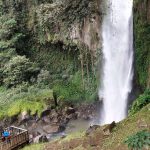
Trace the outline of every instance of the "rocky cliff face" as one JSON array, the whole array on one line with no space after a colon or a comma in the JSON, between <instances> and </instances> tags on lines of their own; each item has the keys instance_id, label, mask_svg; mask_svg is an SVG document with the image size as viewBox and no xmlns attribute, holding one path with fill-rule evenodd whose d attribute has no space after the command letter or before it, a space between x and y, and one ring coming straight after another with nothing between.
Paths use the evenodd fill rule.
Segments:
<instances>
[{"instance_id":1,"label":"rocky cliff face","mask_svg":"<svg viewBox=\"0 0 150 150\"><path fill-rule=\"evenodd\" d=\"M16 15L17 20L21 21L18 23L24 23L24 27L33 33L36 33L41 34L38 32L43 32L44 37L42 38L40 42L56 42L59 40L63 41L64 43L68 40L70 43L69 39L70 40L75 43L82 43L86 46L91 49L95 49L100 48L100 43L99 45L100 37L101 36L99 31L101 22L102 14L100 11L100 5L101 5L99 0L86 1L84 0L76 0L73 2L70 0L66 0L62 2L56 0L52 1L46 0L42 2L37 0L35 1L30 1L28 2L24 0L18 1L13 1L7 0L5 1L1 0L1 6L3 10L3 13L8 13L12 15Z\"/></svg>"},{"instance_id":2,"label":"rocky cliff face","mask_svg":"<svg viewBox=\"0 0 150 150\"><path fill-rule=\"evenodd\" d=\"M81 49L88 49L88 52L85 52L90 54L92 59L92 63L94 66L96 62L94 62L95 58L97 59L97 53L99 53L99 49L101 48L100 39L101 39L100 30L102 14L100 11L100 1L98 0L87 1L83 0L78 0L74 1L68 0L63 1L65 2L55 1L53 3L47 2L41 3L36 5L35 3L34 5L29 2L27 5L29 13L28 12L29 18L27 22L29 30L35 34L36 34L40 44L51 43L56 43L60 42L64 45L75 45L80 49L80 53L82 56L85 51L81 52Z\"/></svg>"},{"instance_id":3,"label":"rocky cliff face","mask_svg":"<svg viewBox=\"0 0 150 150\"><path fill-rule=\"evenodd\" d=\"M142 0L136 0L138 1L134 1L134 30L135 48L135 67L136 77L140 86L143 90L147 87L148 88L150 88L150 50L150 45L149 40L150 42L150 35L149 37L150 31L150 0L140 1Z\"/></svg>"}]
</instances>

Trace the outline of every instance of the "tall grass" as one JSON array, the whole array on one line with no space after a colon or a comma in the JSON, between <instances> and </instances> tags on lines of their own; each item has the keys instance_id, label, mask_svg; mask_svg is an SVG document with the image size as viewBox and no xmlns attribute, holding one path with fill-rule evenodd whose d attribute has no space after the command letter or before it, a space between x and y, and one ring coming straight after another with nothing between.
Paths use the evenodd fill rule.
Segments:
<instances>
[{"instance_id":1,"label":"tall grass","mask_svg":"<svg viewBox=\"0 0 150 150\"><path fill-rule=\"evenodd\" d=\"M28 87L20 87L9 89L9 90L2 87L0 89L0 118L4 117L5 116L12 116L20 112L29 110L32 112L30 113L35 113L37 110L39 115L45 106L46 108L46 100L47 98L52 99L52 90L48 89L40 89L34 86L30 86Z\"/></svg>"}]
</instances>

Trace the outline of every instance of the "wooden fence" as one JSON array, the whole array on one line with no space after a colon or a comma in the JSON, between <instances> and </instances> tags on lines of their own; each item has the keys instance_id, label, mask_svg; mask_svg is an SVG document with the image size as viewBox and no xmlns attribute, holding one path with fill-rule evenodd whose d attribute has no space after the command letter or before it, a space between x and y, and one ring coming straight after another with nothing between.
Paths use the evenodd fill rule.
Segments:
<instances>
[{"instance_id":1,"label":"wooden fence","mask_svg":"<svg viewBox=\"0 0 150 150\"><path fill-rule=\"evenodd\" d=\"M29 138L28 131L24 129L19 128L14 126L12 126L8 128L11 128L12 134L10 140L6 140L5 142L1 142L0 145L0 150L12 150L22 146L28 143L29 143Z\"/></svg>"}]
</instances>

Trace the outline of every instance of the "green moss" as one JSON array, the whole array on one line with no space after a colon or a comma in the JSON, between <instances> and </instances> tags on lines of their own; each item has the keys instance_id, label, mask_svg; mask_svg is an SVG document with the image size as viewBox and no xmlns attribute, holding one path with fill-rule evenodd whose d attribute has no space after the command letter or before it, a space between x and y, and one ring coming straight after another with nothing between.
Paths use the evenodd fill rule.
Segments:
<instances>
[{"instance_id":1,"label":"green moss","mask_svg":"<svg viewBox=\"0 0 150 150\"><path fill-rule=\"evenodd\" d=\"M40 89L36 87L17 87L19 88L9 89L11 90L6 90L2 88L2 91L0 91L0 118L2 118L6 116L10 116L10 117L17 114L21 112L30 110L31 112L31 114L34 114L37 110L38 114L39 115L40 115L43 109L46 107L47 103L47 99L49 100L48 103L52 103L51 102L50 100L53 99L53 91L49 89Z\"/></svg>"},{"instance_id":2,"label":"green moss","mask_svg":"<svg viewBox=\"0 0 150 150\"><path fill-rule=\"evenodd\" d=\"M20 113L21 112L25 111L29 111L30 109L31 113L31 114L35 114L37 111L39 115L39 117L41 113L44 108L44 103L42 102L27 101L23 100L24 101L19 100L21 101L18 100L17 102L13 103L12 104L8 109L7 116L10 117Z\"/></svg>"}]
</instances>

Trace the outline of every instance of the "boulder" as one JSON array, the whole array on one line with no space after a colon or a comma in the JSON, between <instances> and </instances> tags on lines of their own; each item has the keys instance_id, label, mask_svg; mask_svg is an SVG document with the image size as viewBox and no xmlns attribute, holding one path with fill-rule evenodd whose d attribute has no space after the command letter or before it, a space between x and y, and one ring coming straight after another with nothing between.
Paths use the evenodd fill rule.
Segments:
<instances>
[{"instance_id":1,"label":"boulder","mask_svg":"<svg viewBox=\"0 0 150 150\"><path fill-rule=\"evenodd\" d=\"M50 115L51 119L58 118L58 114L54 108L51 112L51 117Z\"/></svg>"},{"instance_id":2,"label":"boulder","mask_svg":"<svg viewBox=\"0 0 150 150\"><path fill-rule=\"evenodd\" d=\"M29 123L27 127L27 128L29 132L31 132L37 128L38 126L38 124L37 123L33 123L29 125Z\"/></svg>"},{"instance_id":3,"label":"boulder","mask_svg":"<svg viewBox=\"0 0 150 150\"><path fill-rule=\"evenodd\" d=\"M21 125L28 122L31 118L31 116L30 116L28 111L25 111L23 112L19 115L18 120L19 125Z\"/></svg>"},{"instance_id":4,"label":"boulder","mask_svg":"<svg viewBox=\"0 0 150 150\"><path fill-rule=\"evenodd\" d=\"M39 143L43 143L48 142L48 139L46 135L42 135L39 139Z\"/></svg>"},{"instance_id":5,"label":"boulder","mask_svg":"<svg viewBox=\"0 0 150 150\"><path fill-rule=\"evenodd\" d=\"M14 115L11 117L10 118L10 124L16 123L18 120L18 114Z\"/></svg>"},{"instance_id":6,"label":"boulder","mask_svg":"<svg viewBox=\"0 0 150 150\"><path fill-rule=\"evenodd\" d=\"M33 143L38 144L36 143L41 143L48 142L48 140L46 136L47 135L40 135L36 136L33 140Z\"/></svg>"},{"instance_id":7,"label":"boulder","mask_svg":"<svg viewBox=\"0 0 150 150\"><path fill-rule=\"evenodd\" d=\"M90 118L88 114L84 115L82 115L82 119L86 120L90 120Z\"/></svg>"},{"instance_id":8,"label":"boulder","mask_svg":"<svg viewBox=\"0 0 150 150\"><path fill-rule=\"evenodd\" d=\"M94 125L92 126L91 126L87 129L86 134L86 135L90 135L92 133L100 127L99 125Z\"/></svg>"},{"instance_id":9,"label":"boulder","mask_svg":"<svg viewBox=\"0 0 150 150\"><path fill-rule=\"evenodd\" d=\"M65 119L65 117L61 119L63 120L60 121L60 125L61 124L67 125L70 119L66 117Z\"/></svg>"},{"instance_id":10,"label":"boulder","mask_svg":"<svg viewBox=\"0 0 150 150\"><path fill-rule=\"evenodd\" d=\"M30 117L29 113L27 111L23 111L21 114L20 119L21 121L26 119Z\"/></svg>"},{"instance_id":11,"label":"boulder","mask_svg":"<svg viewBox=\"0 0 150 150\"><path fill-rule=\"evenodd\" d=\"M116 125L115 121L112 122L112 123L105 126L103 130L104 135L110 135L112 131Z\"/></svg>"},{"instance_id":12,"label":"boulder","mask_svg":"<svg viewBox=\"0 0 150 150\"><path fill-rule=\"evenodd\" d=\"M69 115L75 113L75 109L72 107L68 107L66 110L66 114Z\"/></svg>"},{"instance_id":13,"label":"boulder","mask_svg":"<svg viewBox=\"0 0 150 150\"><path fill-rule=\"evenodd\" d=\"M70 120L72 119L75 120L78 118L78 115L75 113L68 115L66 118Z\"/></svg>"},{"instance_id":14,"label":"boulder","mask_svg":"<svg viewBox=\"0 0 150 150\"><path fill-rule=\"evenodd\" d=\"M51 109L49 108L47 109L42 112L40 117L42 118L46 116L50 115L51 111Z\"/></svg>"},{"instance_id":15,"label":"boulder","mask_svg":"<svg viewBox=\"0 0 150 150\"><path fill-rule=\"evenodd\" d=\"M10 125L11 121L12 120L8 117L5 117L2 121L3 127L8 127Z\"/></svg>"},{"instance_id":16,"label":"boulder","mask_svg":"<svg viewBox=\"0 0 150 150\"><path fill-rule=\"evenodd\" d=\"M43 131L48 134L53 134L61 132L65 130L65 125L58 125L55 124L51 125L47 125L43 127Z\"/></svg>"},{"instance_id":17,"label":"boulder","mask_svg":"<svg viewBox=\"0 0 150 150\"><path fill-rule=\"evenodd\" d=\"M39 143L39 138L43 135L41 133L33 131L34 132L30 131L32 132L29 131L29 143Z\"/></svg>"},{"instance_id":18,"label":"boulder","mask_svg":"<svg viewBox=\"0 0 150 150\"><path fill-rule=\"evenodd\" d=\"M51 122L49 117L48 116L44 116L42 119L43 122L46 123L50 123Z\"/></svg>"},{"instance_id":19,"label":"boulder","mask_svg":"<svg viewBox=\"0 0 150 150\"><path fill-rule=\"evenodd\" d=\"M66 128L66 124L61 124L59 127L59 132L63 132Z\"/></svg>"},{"instance_id":20,"label":"boulder","mask_svg":"<svg viewBox=\"0 0 150 150\"><path fill-rule=\"evenodd\" d=\"M59 122L58 118L53 118L52 122L55 123L55 124Z\"/></svg>"},{"instance_id":21,"label":"boulder","mask_svg":"<svg viewBox=\"0 0 150 150\"><path fill-rule=\"evenodd\" d=\"M47 134L51 134L60 132L60 126L58 125L47 125L43 127L43 131L47 133Z\"/></svg>"},{"instance_id":22,"label":"boulder","mask_svg":"<svg viewBox=\"0 0 150 150\"><path fill-rule=\"evenodd\" d=\"M29 143L33 143L33 135L31 134L29 134Z\"/></svg>"}]
</instances>

